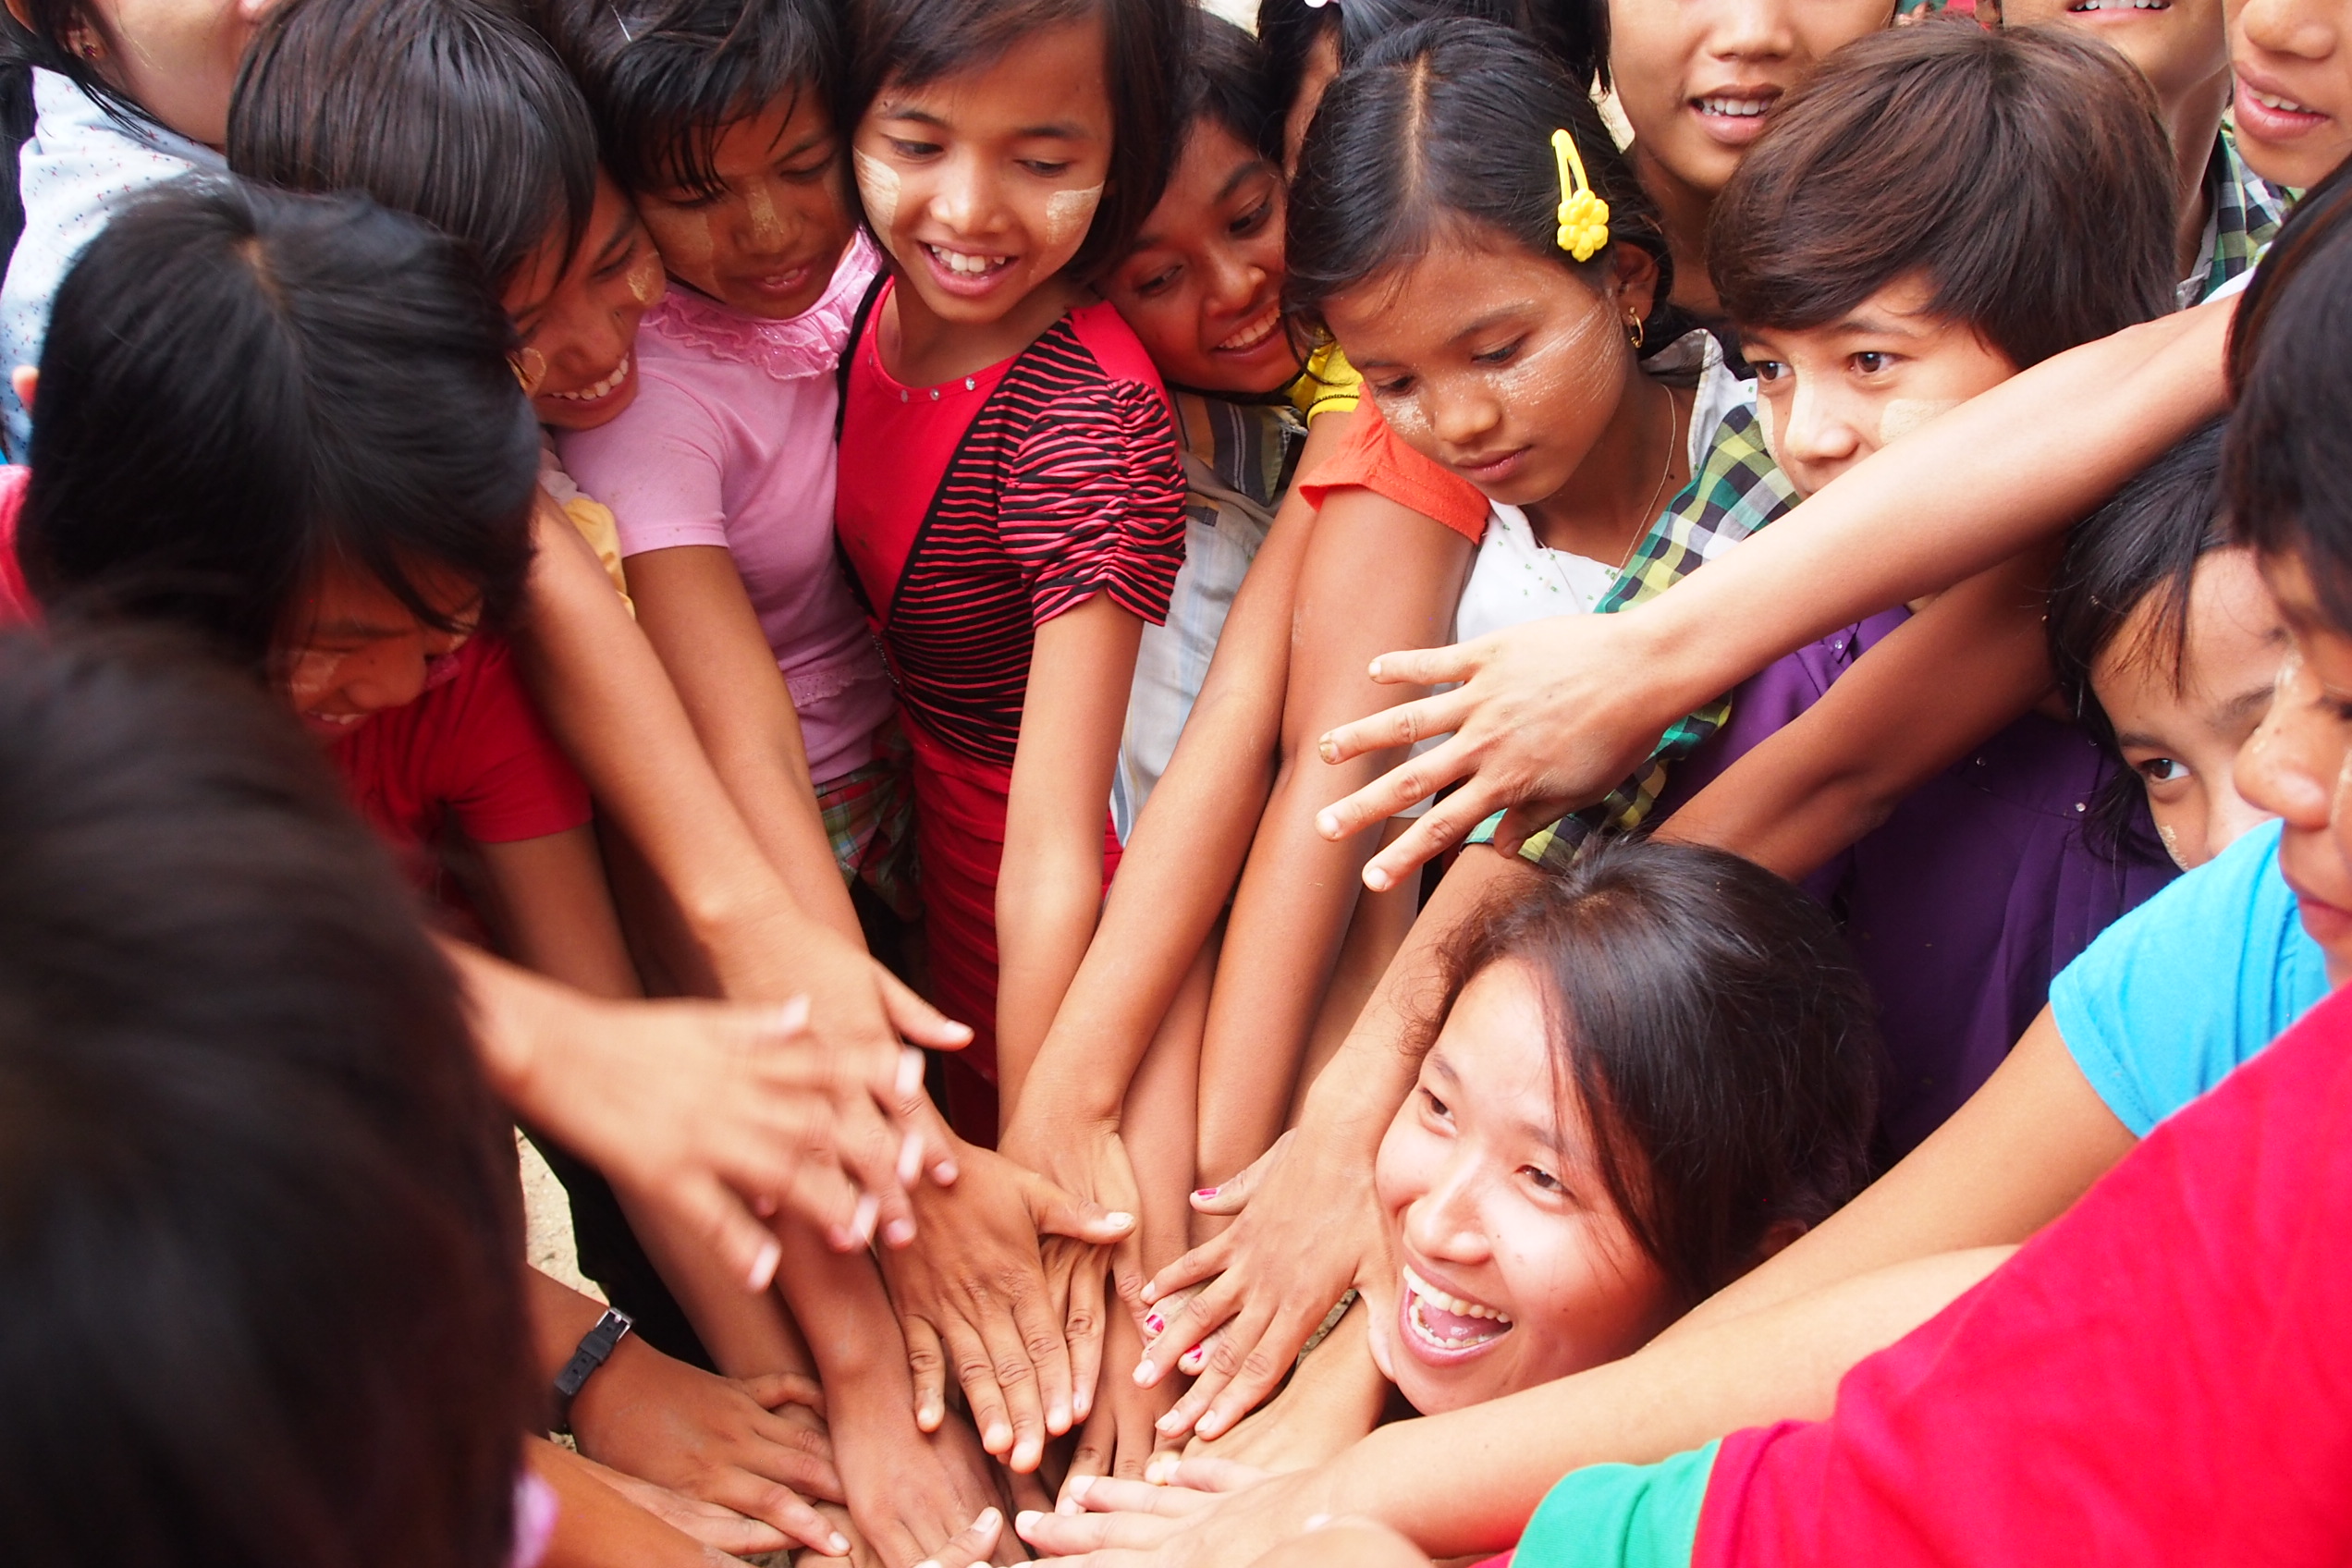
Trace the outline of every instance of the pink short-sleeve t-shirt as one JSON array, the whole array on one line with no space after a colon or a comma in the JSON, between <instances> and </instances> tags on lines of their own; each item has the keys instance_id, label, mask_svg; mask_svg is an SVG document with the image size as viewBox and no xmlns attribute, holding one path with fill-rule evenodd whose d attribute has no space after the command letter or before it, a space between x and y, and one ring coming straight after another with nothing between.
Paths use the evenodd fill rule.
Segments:
<instances>
[{"instance_id":1,"label":"pink short-sleeve t-shirt","mask_svg":"<svg viewBox=\"0 0 2352 1568\"><path fill-rule=\"evenodd\" d=\"M729 550L798 710L813 778L822 785L870 762L872 734L891 712L892 692L883 658L839 563L834 545L837 372L858 303L879 267L879 252L862 230L846 251L823 298L802 315L777 322L748 316L677 286L643 319L639 334L640 389L632 404L606 426L557 435L562 462L584 490L614 511L624 557L678 546L714 545Z\"/></svg>"}]
</instances>

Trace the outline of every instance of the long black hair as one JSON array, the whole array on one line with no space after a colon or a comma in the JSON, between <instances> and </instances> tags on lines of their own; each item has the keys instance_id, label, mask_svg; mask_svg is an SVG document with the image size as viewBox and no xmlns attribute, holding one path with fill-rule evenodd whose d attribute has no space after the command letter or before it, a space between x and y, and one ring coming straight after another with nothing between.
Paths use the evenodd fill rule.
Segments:
<instances>
[{"instance_id":1,"label":"long black hair","mask_svg":"<svg viewBox=\"0 0 2352 1568\"><path fill-rule=\"evenodd\" d=\"M1333 297L1420 256L1437 236L1467 221L1578 273L1599 287L1618 245L1633 245L1653 258L1659 274L1643 342L1654 351L1673 338L1672 263L1655 208L1610 136L1589 95L1512 29L1488 22L1452 18L1422 22L1383 38L1333 83L1308 134L1290 196L1284 305L1314 329L1321 325L1321 309ZM1562 189L1550 137L1563 128L1574 138L1592 186L1609 206L1611 245L1580 264L1556 244Z\"/></svg>"},{"instance_id":2,"label":"long black hair","mask_svg":"<svg viewBox=\"0 0 2352 1568\"><path fill-rule=\"evenodd\" d=\"M1774 1227L1818 1224L1867 1183L1881 1054L1873 995L1826 911L1794 886L1728 851L1691 845L1622 839L1600 846L1569 871L1497 902L1460 932L1443 956L1447 980L1439 1018L1477 974L1501 962L1526 964L1542 991L1559 1098L1585 1107L1604 1185L1635 1238L1688 1307L1757 1264Z\"/></svg>"},{"instance_id":3,"label":"long black hair","mask_svg":"<svg viewBox=\"0 0 2352 1568\"><path fill-rule=\"evenodd\" d=\"M288 0L268 19L240 68L229 113L227 155L236 173L294 190L363 191L386 207L416 215L472 247L493 288L503 288L551 235L561 235L567 262L584 233L594 202L596 136L581 92L545 41L496 0Z\"/></svg>"},{"instance_id":4,"label":"long black hair","mask_svg":"<svg viewBox=\"0 0 2352 1568\"><path fill-rule=\"evenodd\" d=\"M73 1568L135 1562L153 1568L498 1568L509 1559L521 1436L539 1410L518 1265L522 1241L509 1122L480 1077L456 983L382 851L344 802L314 744L248 685L178 646L56 644L19 633L0 638L0 1562Z\"/></svg>"},{"instance_id":5,"label":"long black hair","mask_svg":"<svg viewBox=\"0 0 2352 1568\"><path fill-rule=\"evenodd\" d=\"M838 116L844 79L844 52L835 6L817 0L546 0L542 9L551 37L582 87L594 119L606 167L631 191L681 190L706 198L720 193L711 152L726 128L806 92Z\"/></svg>"},{"instance_id":6,"label":"long black hair","mask_svg":"<svg viewBox=\"0 0 2352 1568\"><path fill-rule=\"evenodd\" d=\"M2352 472L2343 461L2343 433L2352 420L2352 171L2343 165L2297 205L2240 302L2231 333L2229 372L2236 403L2224 445L2222 484L2236 535L2265 555L2298 555L2303 558L2326 612L2337 628L2352 634Z\"/></svg>"},{"instance_id":7,"label":"long black hair","mask_svg":"<svg viewBox=\"0 0 2352 1568\"><path fill-rule=\"evenodd\" d=\"M421 222L353 197L297 196L227 180L168 187L125 208L82 253L58 290L46 342L18 548L31 587L50 608L178 622L246 667L263 672L300 596L325 562L342 561L373 576L427 624L458 631L418 584L420 570L438 569L481 589L484 619L496 622L517 603L531 559L530 516L538 463L538 432L508 359L512 331L463 249Z\"/></svg>"},{"instance_id":8,"label":"long black hair","mask_svg":"<svg viewBox=\"0 0 2352 1568\"><path fill-rule=\"evenodd\" d=\"M2112 500L2071 531L2050 586L2045 621L2053 676L2071 712L2112 762L2111 773L2091 805L2087 827L2092 845L2113 859L2135 858L2162 864L2164 851L2144 829L2142 785L2124 763L2115 730L2091 686L2091 670L2141 606L2153 602L2155 618L2126 655L2168 668L2176 688L2181 680L2190 592L2198 565L2207 553L2232 543L2219 512L2218 480L2224 423L2215 419L2135 476Z\"/></svg>"}]
</instances>

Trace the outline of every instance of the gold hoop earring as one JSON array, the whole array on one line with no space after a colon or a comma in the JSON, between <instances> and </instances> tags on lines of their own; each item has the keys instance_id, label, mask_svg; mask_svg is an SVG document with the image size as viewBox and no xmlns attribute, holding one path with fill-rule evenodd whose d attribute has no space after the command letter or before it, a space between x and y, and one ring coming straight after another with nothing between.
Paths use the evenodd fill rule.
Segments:
<instances>
[{"instance_id":1,"label":"gold hoop earring","mask_svg":"<svg viewBox=\"0 0 2352 1568\"><path fill-rule=\"evenodd\" d=\"M1637 351L1643 345L1645 334L1643 324L1639 317L1629 315L1627 319L1627 326L1629 341L1632 348Z\"/></svg>"}]
</instances>

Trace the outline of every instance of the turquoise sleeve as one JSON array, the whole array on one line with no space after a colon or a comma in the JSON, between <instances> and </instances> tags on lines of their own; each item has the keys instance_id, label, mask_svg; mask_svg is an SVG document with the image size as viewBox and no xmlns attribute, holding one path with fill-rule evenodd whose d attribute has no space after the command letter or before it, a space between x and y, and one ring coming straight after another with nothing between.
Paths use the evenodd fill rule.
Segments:
<instances>
[{"instance_id":1,"label":"turquoise sleeve","mask_svg":"<svg viewBox=\"0 0 2352 1568\"><path fill-rule=\"evenodd\" d=\"M1573 1472L1548 1494L1529 1523L1512 1559L1512 1568L1689 1568L1695 1549L1701 1507L1720 1442L1648 1465L1600 1464Z\"/></svg>"}]
</instances>

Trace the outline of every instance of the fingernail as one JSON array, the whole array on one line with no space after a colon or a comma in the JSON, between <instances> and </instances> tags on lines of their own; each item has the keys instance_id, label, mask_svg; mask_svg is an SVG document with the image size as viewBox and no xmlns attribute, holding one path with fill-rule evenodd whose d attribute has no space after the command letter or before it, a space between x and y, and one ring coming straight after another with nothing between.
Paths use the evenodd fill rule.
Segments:
<instances>
[{"instance_id":1,"label":"fingernail","mask_svg":"<svg viewBox=\"0 0 2352 1568\"><path fill-rule=\"evenodd\" d=\"M986 1528L998 1523L999 1516L993 1506L982 1511L973 1521L972 1528Z\"/></svg>"},{"instance_id":2,"label":"fingernail","mask_svg":"<svg viewBox=\"0 0 2352 1568\"><path fill-rule=\"evenodd\" d=\"M893 1220L886 1229L885 1237L887 1243L893 1248L901 1248L909 1244L916 1236L916 1228L911 1219L901 1218Z\"/></svg>"},{"instance_id":3,"label":"fingernail","mask_svg":"<svg viewBox=\"0 0 2352 1568\"><path fill-rule=\"evenodd\" d=\"M1110 1227L1122 1230L1133 1228L1134 1218L1132 1214L1121 1211L1111 1211L1105 1216L1105 1223Z\"/></svg>"},{"instance_id":4,"label":"fingernail","mask_svg":"<svg viewBox=\"0 0 2352 1568\"><path fill-rule=\"evenodd\" d=\"M1066 1495L1056 1502L1054 1513L1060 1515L1073 1517L1083 1512L1074 1498Z\"/></svg>"},{"instance_id":5,"label":"fingernail","mask_svg":"<svg viewBox=\"0 0 2352 1568\"><path fill-rule=\"evenodd\" d=\"M1165 1331L1166 1324L1158 1314L1153 1313L1146 1316L1143 1321L1143 1327L1156 1337Z\"/></svg>"},{"instance_id":6,"label":"fingernail","mask_svg":"<svg viewBox=\"0 0 2352 1568\"><path fill-rule=\"evenodd\" d=\"M1133 1375L1133 1380L1136 1386L1148 1389L1158 1381L1158 1372L1152 1362L1147 1359L1139 1363Z\"/></svg>"},{"instance_id":7,"label":"fingernail","mask_svg":"<svg viewBox=\"0 0 2352 1568\"><path fill-rule=\"evenodd\" d=\"M910 1098L922 1085L925 1074L925 1063L922 1052L914 1047L902 1047L896 1086L896 1095L901 1101Z\"/></svg>"},{"instance_id":8,"label":"fingernail","mask_svg":"<svg viewBox=\"0 0 2352 1568\"><path fill-rule=\"evenodd\" d=\"M984 1447L993 1453L1001 1452L1011 1443L1012 1436L1011 1429L1002 1424L995 1424L988 1427L984 1439Z\"/></svg>"},{"instance_id":9,"label":"fingernail","mask_svg":"<svg viewBox=\"0 0 2352 1568\"><path fill-rule=\"evenodd\" d=\"M1179 1369L1189 1374L1197 1373L1204 1359L1203 1347L1199 1345L1194 1345L1185 1353L1179 1362Z\"/></svg>"},{"instance_id":10,"label":"fingernail","mask_svg":"<svg viewBox=\"0 0 2352 1568\"><path fill-rule=\"evenodd\" d=\"M846 1537L837 1532L828 1538L827 1546L831 1554L837 1556L846 1556L850 1550L850 1543Z\"/></svg>"},{"instance_id":11,"label":"fingernail","mask_svg":"<svg viewBox=\"0 0 2352 1568\"><path fill-rule=\"evenodd\" d=\"M861 1195L854 1212L851 1229L856 1243L862 1245L872 1240L878 1213L879 1198L871 1193Z\"/></svg>"},{"instance_id":12,"label":"fingernail","mask_svg":"<svg viewBox=\"0 0 2352 1568\"><path fill-rule=\"evenodd\" d=\"M1380 660L1376 659L1367 666L1367 672L1370 678L1376 680L1379 679L1381 672L1382 665Z\"/></svg>"},{"instance_id":13,"label":"fingernail","mask_svg":"<svg viewBox=\"0 0 2352 1568\"><path fill-rule=\"evenodd\" d=\"M1220 1190L1220 1186L1211 1186L1194 1190L1192 1195L1195 1201L1204 1201L1213 1199Z\"/></svg>"},{"instance_id":14,"label":"fingernail","mask_svg":"<svg viewBox=\"0 0 2352 1568\"><path fill-rule=\"evenodd\" d=\"M1043 1516L1037 1511L1023 1511L1015 1515L1016 1532L1025 1536L1035 1528L1035 1523Z\"/></svg>"},{"instance_id":15,"label":"fingernail","mask_svg":"<svg viewBox=\"0 0 2352 1568\"><path fill-rule=\"evenodd\" d=\"M1327 811L1318 814L1316 819L1316 825L1318 834L1328 839L1336 838L1339 832L1339 822L1334 815ZM1325 760L1329 762L1337 760L1327 756Z\"/></svg>"},{"instance_id":16,"label":"fingernail","mask_svg":"<svg viewBox=\"0 0 2352 1568\"><path fill-rule=\"evenodd\" d=\"M933 1167L932 1174L936 1182L943 1186L951 1184L958 1179L959 1168L953 1159L942 1159Z\"/></svg>"},{"instance_id":17,"label":"fingernail","mask_svg":"<svg viewBox=\"0 0 2352 1568\"><path fill-rule=\"evenodd\" d=\"M1065 1489L1068 1496L1073 1502L1083 1503L1096 1477L1089 1476L1080 1476L1071 1478Z\"/></svg>"},{"instance_id":18,"label":"fingernail","mask_svg":"<svg viewBox=\"0 0 2352 1568\"><path fill-rule=\"evenodd\" d=\"M1389 890L1392 884L1393 879L1386 870L1377 866L1367 865L1363 877L1366 886L1375 892L1383 892Z\"/></svg>"},{"instance_id":19,"label":"fingernail","mask_svg":"<svg viewBox=\"0 0 2352 1568\"><path fill-rule=\"evenodd\" d=\"M1183 1422L1178 1412L1172 1410L1158 1418L1155 1425L1156 1429L1165 1434L1173 1435L1181 1431L1183 1427Z\"/></svg>"},{"instance_id":20,"label":"fingernail","mask_svg":"<svg viewBox=\"0 0 2352 1568\"><path fill-rule=\"evenodd\" d=\"M1049 1431L1058 1436L1067 1432L1071 1424L1071 1411L1066 1405L1057 1405L1048 1412L1047 1422Z\"/></svg>"},{"instance_id":21,"label":"fingernail","mask_svg":"<svg viewBox=\"0 0 2352 1568\"><path fill-rule=\"evenodd\" d=\"M1153 1455L1147 1463L1145 1473L1145 1478L1148 1483L1156 1485L1167 1485L1179 1461L1179 1456L1170 1452Z\"/></svg>"},{"instance_id":22,"label":"fingernail","mask_svg":"<svg viewBox=\"0 0 2352 1568\"><path fill-rule=\"evenodd\" d=\"M1042 1457L1042 1445L1033 1439L1020 1443L1010 1457L1010 1467L1016 1472L1024 1474L1035 1470Z\"/></svg>"},{"instance_id":23,"label":"fingernail","mask_svg":"<svg viewBox=\"0 0 2352 1568\"><path fill-rule=\"evenodd\" d=\"M807 996L798 996L789 999L775 1011L772 1020L772 1026L777 1032L789 1034L798 1032L806 1026L810 1014L810 1004Z\"/></svg>"},{"instance_id":24,"label":"fingernail","mask_svg":"<svg viewBox=\"0 0 2352 1568\"><path fill-rule=\"evenodd\" d=\"M1091 1393L1087 1389L1082 1388L1077 1390L1073 1397L1073 1416L1075 1421L1083 1423L1091 1414Z\"/></svg>"},{"instance_id":25,"label":"fingernail","mask_svg":"<svg viewBox=\"0 0 2352 1568\"><path fill-rule=\"evenodd\" d=\"M772 1283L780 1263L780 1245L773 1237L765 1243L753 1266L748 1278L748 1288L754 1292L763 1292Z\"/></svg>"},{"instance_id":26,"label":"fingernail","mask_svg":"<svg viewBox=\"0 0 2352 1568\"><path fill-rule=\"evenodd\" d=\"M1213 1439L1220 1433L1225 1423L1219 1414L1213 1411L1203 1415L1195 1424L1195 1433L1205 1439Z\"/></svg>"},{"instance_id":27,"label":"fingernail","mask_svg":"<svg viewBox=\"0 0 2352 1568\"><path fill-rule=\"evenodd\" d=\"M1328 1513L1319 1513L1310 1516L1304 1522L1303 1532L1313 1532L1324 1528L1330 1523L1331 1515Z\"/></svg>"},{"instance_id":28,"label":"fingernail","mask_svg":"<svg viewBox=\"0 0 2352 1568\"><path fill-rule=\"evenodd\" d=\"M912 1187L920 1175L923 1148L921 1136L910 1131L904 1137L895 1173L900 1187Z\"/></svg>"},{"instance_id":29,"label":"fingernail","mask_svg":"<svg viewBox=\"0 0 2352 1568\"><path fill-rule=\"evenodd\" d=\"M1141 1290L1140 1298L1145 1305L1152 1305L1158 1299L1159 1293L1155 1284L1147 1281Z\"/></svg>"}]
</instances>

